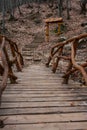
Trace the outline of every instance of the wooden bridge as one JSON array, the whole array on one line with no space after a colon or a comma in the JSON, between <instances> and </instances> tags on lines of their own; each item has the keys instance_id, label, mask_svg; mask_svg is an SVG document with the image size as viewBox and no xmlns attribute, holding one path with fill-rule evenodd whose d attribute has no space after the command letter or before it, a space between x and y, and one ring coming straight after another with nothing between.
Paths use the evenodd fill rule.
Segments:
<instances>
[{"instance_id":1,"label":"wooden bridge","mask_svg":"<svg viewBox=\"0 0 87 130\"><path fill-rule=\"evenodd\" d=\"M39 62L32 63L32 64L22 69L22 72L14 72L18 78L17 80L17 84L10 84L9 81L5 90L2 95L2 98L0 112L0 119L5 123L1 125L3 130L54 130L87 130L87 88L86 86L82 87L79 83L76 83L72 81L71 80L69 84L62 84L62 78L61 74L56 71L56 73L55 74L51 72L50 68L46 68L45 64L44 64L39 61ZM9 76L11 77L12 75L8 72ZM18 55L19 54L17 50L16 55Z\"/></svg>"},{"instance_id":2,"label":"wooden bridge","mask_svg":"<svg viewBox=\"0 0 87 130\"><path fill-rule=\"evenodd\" d=\"M67 85L62 85L61 82L62 78L58 74L54 74L47 68L42 64L33 64L28 67L24 68L22 74L21 72L17 73L18 77L19 77L18 82L18 84L12 85L13 84L8 84L8 85L4 92L2 96L2 103L0 111L1 119L5 121L4 122L5 128L4 126L3 130L25 130L31 129L34 130L47 130L45 129L52 130L86 130L87 128L87 88L79 86L78 84L76 85L71 82L71 84Z\"/></svg>"}]
</instances>

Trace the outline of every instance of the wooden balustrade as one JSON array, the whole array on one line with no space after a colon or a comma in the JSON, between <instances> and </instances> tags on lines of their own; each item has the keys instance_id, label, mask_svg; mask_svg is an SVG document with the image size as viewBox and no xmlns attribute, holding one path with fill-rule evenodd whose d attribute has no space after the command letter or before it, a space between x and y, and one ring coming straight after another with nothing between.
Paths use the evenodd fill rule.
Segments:
<instances>
[{"instance_id":1,"label":"wooden balustrade","mask_svg":"<svg viewBox=\"0 0 87 130\"><path fill-rule=\"evenodd\" d=\"M62 77L64 78L63 83L66 83L67 85L70 75L76 71L79 71L82 75L86 85L87 85L87 73L85 69L86 66L87 68L87 59L84 60L86 60L85 63L79 64L77 63L75 58L76 54L79 44L79 40L83 38L87 37L87 33L83 34L82 34L78 36L76 36L67 40L63 42L58 43L51 48L50 55L48 59L48 63L47 61L46 65L48 68L51 61L52 59L53 61L52 70L55 74L57 68L59 64L59 62L61 59L68 60L68 65L65 75ZM71 50L71 51L70 55L66 56L63 55L63 52L65 45L69 44L70 44Z\"/></svg>"},{"instance_id":2,"label":"wooden balustrade","mask_svg":"<svg viewBox=\"0 0 87 130\"><path fill-rule=\"evenodd\" d=\"M8 79L9 78L11 83L16 83L17 77L18 76L15 76L13 68L14 64L15 65L17 69L17 71L22 71L22 68L24 64L22 55L21 54L18 49L18 47L16 43L4 36L1 36L0 34L0 56L1 60L0 65L0 75L2 76L2 80L0 86L0 102L1 100L1 96L3 92L6 87Z\"/></svg>"},{"instance_id":3,"label":"wooden balustrade","mask_svg":"<svg viewBox=\"0 0 87 130\"><path fill-rule=\"evenodd\" d=\"M4 36L0 35L0 60L1 58L0 65L0 74L2 78L0 86L0 106L1 104L1 98L2 94L5 89L7 85L8 78L9 78L11 83L16 83L17 77L18 76L15 76L13 69L13 67L14 63L17 69L17 71L22 71L22 68L24 64L22 55L21 54L18 49L18 47L16 43ZM4 124L2 120L0 120L0 128L3 128L4 126Z\"/></svg>"}]
</instances>

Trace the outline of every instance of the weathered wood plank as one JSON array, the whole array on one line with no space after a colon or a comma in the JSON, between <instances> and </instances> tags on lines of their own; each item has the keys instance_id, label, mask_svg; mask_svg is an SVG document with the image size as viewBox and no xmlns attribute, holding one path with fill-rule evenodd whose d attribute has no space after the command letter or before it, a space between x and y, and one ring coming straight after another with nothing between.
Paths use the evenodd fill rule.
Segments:
<instances>
[{"instance_id":1,"label":"weathered wood plank","mask_svg":"<svg viewBox=\"0 0 87 130\"><path fill-rule=\"evenodd\" d=\"M2 109L4 108L0 109L0 110L1 115L0 113L1 116L6 115L4 116L13 115L19 115L26 114L27 115L36 114L34 115L39 114L52 114L67 113L71 113L82 112L86 114L87 112L87 106L80 106L74 107L76 106L72 107L71 106L69 107L42 107L44 108L40 107L34 108L30 107L26 108L25 107L21 108L15 108L11 109L13 108L6 109Z\"/></svg>"},{"instance_id":2,"label":"weathered wood plank","mask_svg":"<svg viewBox=\"0 0 87 130\"><path fill-rule=\"evenodd\" d=\"M87 106L87 102L85 101L77 101L73 102L75 101L71 102L69 101L65 102L67 101L61 102L62 101L58 102L40 102L42 103L36 102L19 102L21 103L17 102L12 102L8 103L10 102L4 102L6 103L2 102L1 108L16 108L29 107L64 107L77 106Z\"/></svg>"},{"instance_id":3,"label":"weathered wood plank","mask_svg":"<svg viewBox=\"0 0 87 130\"><path fill-rule=\"evenodd\" d=\"M21 87L22 86L18 86L14 88L14 86L7 87L5 91L4 92L4 93L8 93L12 92L16 93L17 92L22 92L27 93L25 92L30 93L38 93L36 92L41 93L52 93L50 92L57 93L64 93L62 94L67 93L72 93L85 94L87 93L87 89L83 88L67 88L63 87L65 88L61 87L59 89L58 85L57 87L52 86L54 87L50 88L49 88L45 86L42 86L42 88L38 86L33 87L31 86L27 87L29 86L28 85Z\"/></svg>"},{"instance_id":4,"label":"weathered wood plank","mask_svg":"<svg viewBox=\"0 0 87 130\"><path fill-rule=\"evenodd\" d=\"M87 88L81 88L83 87L79 88L77 88L70 86L72 87L67 87L63 85L53 84L50 85L50 84L45 85L47 84L31 84L27 83L25 84L16 84L15 86L11 85L13 86L9 85L9 88L7 85L7 89L20 89L18 88L23 89L42 89L40 90L45 89L45 90L49 89L49 92L51 90L55 90L55 88L58 92L59 89L62 89L64 92L63 88L65 87L67 90L68 92L68 89L71 89L71 91L80 91L85 92L86 91L87 93Z\"/></svg>"},{"instance_id":5,"label":"weathered wood plank","mask_svg":"<svg viewBox=\"0 0 87 130\"><path fill-rule=\"evenodd\" d=\"M46 96L46 98L50 97L50 98L54 97L58 97L67 98L65 97L70 98L72 98L72 96L75 96L77 100L77 96L78 97L82 98L87 97L87 95L85 94L80 94L74 93L76 94L72 93L70 94L66 93L62 94L64 93L52 93L52 92L48 94L49 93L40 94L42 93L34 93L36 94L32 93L26 93L20 92L22 93L8 93L4 94L5 99L6 97L9 98L15 98L16 97L17 98L22 97L27 98L25 97L33 98L31 97L36 98L45 98Z\"/></svg>"},{"instance_id":6,"label":"weathered wood plank","mask_svg":"<svg viewBox=\"0 0 87 130\"><path fill-rule=\"evenodd\" d=\"M8 88L10 89L7 88L3 93L3 94L8 93L14 93L19 92L30 93L34 94L32 93L43 93L41 94L48 93L53 93L51 92L56 93L61 93L59 92L68 93L78 93L79 94L80 93L81 95L81 90L80 89L74 90L76 89L65 89L65 87L62 91L62 88L58 89L56 88L52 89L44 88L40 89L42 88L27 88L23 87L25 88L20 89L22 88ZM84 91L82 90L83 95L85 93L87 93L84 89Z\"/></svg>"},{"instance_id":7,"label":"weathered wood plank","mask_svg":"<svg viewBox=\"0 0 87 130\"><path fill-rule=\"evenodd\" d=\"M28 123L25 124L21 123L23 124L14 125L16 124L12 125L7 125L2 129L5 130L87 130L87 122L71 122L59 123L53 122L55 123L42 123L44 122L40 123L38 121L38 124L26 124Z\"/></svg>"},{"instance_id":8,"label":"weathered wood plank","mask_svg":"<svg viewBox=\"0 0 87 130\"><path fill-rule=\"evenodd\" d=\"M55 93L57 92L53 93L55 92L43 93L23 93L23 90L22 92L12 93L4 93L4 97L8 96L6 97L10 98L8 97L12 98L17 97L30 97L28 98L33 97L42 97L40 98L45 97L65 97L63 98L68 97L73 97L71 96L80 97L87 97L87 96L86 92L85 94L81 93L82 94L78 93Z\"/></svg>"},{"instance_id":9,"label":"weathered wood plank","mask_svg":"<svg viewBox=\"0 0 87 130\"><path fill-rule=\"evenodd\" d=\"M5 119L6 118L5 122L3 123L7 124L11 124L9 125L14 124L19 124L26 123L33 124L37 123L35 124L42 123L51 123L56 122L54 123L58 122L56 123L61 122L61 123L64 122L79 122L84 121L84 123L87 119L87 114L83 113L70 113L66 114L49 114L51 115L48 114L44 115L46 114L36 115L18 115L14 116L16 115L12 116L8 116L8 118L4 117L6 116L2 117L1 115L1 119Z\"/></svg>"},{"instance_id":10,"label":"weathered wood plank","mask_svg":"<svg viewBox=\"0 0 87 130\"><path fill-rule=\"evenodd\" d=\"M36 97L32 96L32 97L25 96L19 97L15 97L15 96L12 98L8 96L3 95L2 98L3 96L2 101L3 103L3 101L8 102L9 101L10 102L14 102L12 101L19 102L17 101L22 102L20 101L24 102L28 102L26 101L31 102L36 102L34 101L39 102L49 102L56 101L54 102L63 101L87 101L87 97L83 97L85 96L81 97L78 96L74 97L69 98L71 97L67 98L69 97L60 97L56 96L52 97L53 96L48 97L46 96L40 97L42 96Z\"/></svg>"}]
</instances>

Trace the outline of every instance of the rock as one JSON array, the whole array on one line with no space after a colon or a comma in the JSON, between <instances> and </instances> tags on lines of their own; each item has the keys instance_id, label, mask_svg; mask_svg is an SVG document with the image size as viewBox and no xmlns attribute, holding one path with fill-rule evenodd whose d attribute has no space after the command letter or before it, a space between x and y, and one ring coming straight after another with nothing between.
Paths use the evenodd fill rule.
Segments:
<instances>
[{"instance_id":1,"label":"rock","mask_svg":"<svg viewBox=\"0 0 87 130\"><path fill-rule=\"evenodd\" d=\"M87 22L84 22L82 23L81 24L82 27L87 26Z\"/></svg>"},{"instance_id":2,"label":"rock","mask_svg":"<svg viewBox=\"0 0 87 130\"><path fill-rule=\"evenodd\" d=\"M48 13L46 16L46 18L48 18L52 16L53 14L52 13Z\"/></svg>"},{"instance_id":3,"label":"rock","mask_svg":"<svg viewBox=\"0 0 87 130\"><path fill-rule=\"evenodd\" d=\"M84 38L79 40L79 44L78 49L82 49L86 48L87 44L86 41L87 43L87 38Z\"/></svg>"},{"instance_id":4,"label":"rock","mask_svg":"<svg viewBox=\"0 0 87 130\"><path fill-rule=\"evenodd\" d=\"M58 40L58 42L62 42L66 40L67 38L65 36L61 36Z\"/></svg>"},{"instance_id":5,"label":"rock","mask_svg":"<svg viewBox=\"0 0 87 130\"><path fill-rule=\"evenodd\" d=\"M87 24L84 28L84 30L87 34Z\"/></svg>"},{"instance_id":6,"label":"rock","mask_svg":"<svg viewBox=\"0 0 87 130\"><path fill-rule=\"evenodd\" d=\"M43 22L42 21L41 19L36 19L34 20L35 24L39 24Z\"/></svg>"}]
</instances>

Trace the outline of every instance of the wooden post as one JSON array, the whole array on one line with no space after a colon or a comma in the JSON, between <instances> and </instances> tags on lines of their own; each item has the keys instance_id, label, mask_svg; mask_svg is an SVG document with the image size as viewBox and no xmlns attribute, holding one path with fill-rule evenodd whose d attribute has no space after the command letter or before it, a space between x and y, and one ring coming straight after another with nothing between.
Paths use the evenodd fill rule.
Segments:
<instances>
[{"instance_id":1,"label":"wooden post","mask_svg":"<svg viewBox=\"0 0 87 130\"><path fill-rule=\"evenodd\" d=\"M55 23L59 24L58 25L58 35L61 34L61 24L63 23L63 19L61 18L49 18L45 20L45 41L48 42L49 42L49 27L50 23L51 25Z\"/></svg>"},{"instance_id":2,"label":"wooden post","mask_svg":"<svg viewBox=\"0 0 87 130\"><path fill-rule=\"evenodd\" d=\"M62 23L58 23L58 35L62 34L61 33L61 27Z\"/></svg>"},{"instance_id":3,"label":"wooden post","mask_svg":"<svg viewBox=\"0 0 87 130\"><path fill-rule=\"evenodd\" d=\"M83 66L80 65L76 63L75 58L76 48L76 44L77 40L74 40L72 45L71 48L71 58L73 66L80 71L83 76L84 80L85 80L85 84L87 85L87 74Z\"/></svg>"},{"instance_id":4,"label":"wooden post","mask_svg":"<svg viewBox=\"0 0 87 130\"><path fill-rule=\"evenodd\" d=\"M10 61L7 51L5 46L4 51L6 58L9 69L10 78L9 76L11 83L16 83L16 80L17 78L13 73L12 69L10 65ZM12 75L14 76L11 76Z\"/></svg>"},{"instance_id":5,"label":"wooden post","mask_svg":"<svg viewBox=\"0 0 87 130\"><path fill-rule=\"evenodd\" d=\"M22 71L22 68L19 64L17 58L15 63L18 71ZM16 57L15 50L14 51L14 46L11 46L11 43L10 46L13 57Z\"/></svg>"},{"instance_id":6,"label":"wooden post","mask_svg":"<svg viewBox=\"0 0 87 130\"><path fill-rule=\"evenodd\" d=\"M70 59L67 70L66 69L66 73L71 70L73 65L72 64L71 60ZM64 77L64 79L62 83L64 84L68 84L68 82L70 75L66 75L68 76Z\"/></svg>"},{"instance_id":7,"label":"wooden post","mask_svg":"<svg viewBox=\"0 0 87 130\"><path fill-rule=\"evenodd\" d=\"M53 73L55 73L58 66L58 65L60 58L61 57L57 57L57 58L53 65L52 69ZM63 48L62 46L59 50L58 55L59 56L62 54Z\"/></svg>"},{"instance_id":8,"label":"wooden post","mask_svg":"<svg viewBox=\"0 0 87 130\"><path fill-rule=\"evenodd\" d=\"M45 37L46 42L49 42L49 23L45 23L45 36L46 38Z\"/></svg>"}]
</instances>

